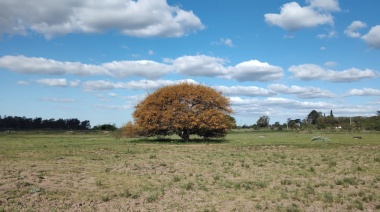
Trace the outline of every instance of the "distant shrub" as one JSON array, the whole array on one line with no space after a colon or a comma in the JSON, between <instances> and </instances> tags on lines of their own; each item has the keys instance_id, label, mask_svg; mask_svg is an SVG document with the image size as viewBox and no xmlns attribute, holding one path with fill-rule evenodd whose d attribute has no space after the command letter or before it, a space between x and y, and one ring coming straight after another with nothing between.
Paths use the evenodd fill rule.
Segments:
<instances>
[{"instance_id":1,"label":"distant shrub","mask_svg":"<svg viewBox=\"0 0 380 212\"><path fill-rule=\"evenodd\" d=\"M319 141L326 142L330 142L330 139L326 137L322 136L316 136L312 138L311 141Z\"/></svg>"}]
</instances>

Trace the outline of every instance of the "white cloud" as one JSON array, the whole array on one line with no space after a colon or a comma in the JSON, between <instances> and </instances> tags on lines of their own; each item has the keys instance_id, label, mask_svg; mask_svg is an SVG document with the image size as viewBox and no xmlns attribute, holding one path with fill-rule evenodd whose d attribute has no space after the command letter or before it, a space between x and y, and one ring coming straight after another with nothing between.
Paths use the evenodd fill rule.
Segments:
<instances>
[{"instance_id":1,"label":"white cloud","mask_svg":"<svg viewBox=\"0 0 380 212\"><path fill-rule=\"evenodd\" d=\"M83 64L78 62L63 62L49 59L33 57L26 57L22 55L16 56L11 56L7 55L0 58L0 67L8 69L16 72L30 74L41 74L56 75L71 74L84 76L110 74L105 68L99 66Z\"/></svg>"},{"instance_id":2,"label":"white cloud","mask_svg":"<svg viewBox=\"0 0 380 212\"><path fill-rule=\"evenodd\" d=\"M148 53L150 55L154 55L154 51L153 50L149 50Z\"/></svg>"},{"instance_id":3,"label":"white cloud","mask_svg":"<svg viewBox=\"0 0 380 212\"><path fill-rule=\"evenodd\" d=\"M129 110L133 108L133 106L131 105L105 105L97 104L93 106L96 108L111 110Z\"/></svg>"},{"instance_id":4,"label":"white cloud","mask_svg":"<svg viewBox=\"0 0 380 212\"><path fill-rule=\"evenodd\" d=\"M319 39L330 38L336 37L336 33L337 34L335 30L332 30L327 33L325 34L318 34L317 36Z\"/></svg>"},{"instance_id":5,"label":"white cloud","mask_svg":"<svg viewBox=\"0 0 380 212\"><path fill-rule=\"evenodd\" d=\"M308 3L309 1L311 7L321 10L330 11L340 11L339 3L338 0L308 0Z\"/></svg>"},{"instance_id":6,"label":"white cloud","mask_svg":"<svg viewBox=\"0 0 380 212\"><path fill-rule=\"evenodd\" d=\"M370 31L365 35L361 37L366 43L369 47L377 49L380 49L380 25L379 25L372 27Z\"/></svg>"},{"instance_id":7,"label":"white cloud","mask_svg":"<svg viewBox=\"0 0 380 212\"><path fill-rule=\"evenodd\" d=\"M297 78L304 80L325 80L333 82L350 82L357 81L368 78L375 78L379 76L378 72L368 69L362 70L355 68L348 69L343 71L337 71L329 70L317 65L311 64L302 64L304 65L290 66L289 71Z\"/></svg>"},{"instance_id":8,"label":"white cloud","mask_svg":"<svg viewBox=\"0 0 380 212\"><path fill-rule=\"evenodd\" d=\"M95 81L91 81L83 82L82 85L85 91L92 91L107 90L123 88L127 88L126 87L125 83L120 82L116 83L111 82L102 80L97 80Z\"/></svg>"},{"instance_id":9,"label":"white cloud","mask_svg":"<svg viewBox=\"0 0 380 212\"><path fill-rule=\"evenodd\" d=\"M296 2L291 2L283 5L281 8L280 14L276 14L270 13L264 15L265 21L269 24L273 25L278 26L289 31L294 31L305 28L309 28L319 26L317 25L333 24L333 17L331 14L317 10L314 8L323 9L331 6L325 5L323 8L323 2L319 0L320 1L311 1L312 4L314 4L314 7L308 6L310 7L302 7Z\"/></svg>"},{"instance_id":10,"label":"white cloud","mask_svg":"<svg viewBox=\"0 0 380 212\"><path fill-rule=\"evenodd\" d=\"M43 34L47 38L70 33L97 33L115 29L124 34L133 36L142 37L162 36L163 37L179 37L198 30L202 30L204 27L199 18L191 11L186 11L177 6L172 6L168 5L166 0L141 0L137 1L129 0L98 1L94 0L79 1L71 0L59 0L55 1L43 0L30 1L26 2L22 0L14 0L10 1L0 1L0 13L3 17L0 21L0 34L8 33L11 34L26 34L30 30Z\"/></svg>"},{"instance_id":11,"label":"white cloud","mask_svg":"<svg viewBox=\"0 0 380 212\"><path fill-rule=\"evenodd\" d=\"M40 79L36 80L37 83L48 86L61 87L66 87L67 85L66 79L50 79L46 78L44 79Z\"/></svg>"},{"instance_id":12,"label":"white cloud","mask_svg":"<svg viewBox=\"0 0 380 212\"><path fill-rule=\"evenodd\" d=\"M309 86L307 87L302 87L294 85L293 85L289 87L285 85L281 84L272 84L268 86L268 88L275 92L279 93L288 94L293 94L300 98L306 99L319 98L332 98L335 96L330 91L321 89L319 88Z\"/></svg>"},{"instance_id":13,"label":"white cloud","mask_svg":"<svg viewBox=\"0 0 380 212\"><path fill-rule=\"evenodd\" d=\"M74 99L66 98L43 98L39 100L47 102L62 103L69 103L78 102Z\"/></svg>"},{"instance_id":14,"label":"white cloud","mask_svg":"<svg viewBox=\"0 0 380 212\"><path fill-rule=\"evenodd\" d=\"M20 85L29 85L30 83L31 82L24 81L20 80L22 81L18 81L17 84Z\"/></svg>"},{"instance_id":15,"label":"white cloud","mask_svg":"<svg viewBox=\"0 0 380 212\"><path fill-rule=\"evenodd\" d=\"M231 39L227 38L226 39L222 38L221 41L223 44L229 47L233 47L235 45L233 44Z\"/></svg>"},{"instance_id":16,"label":"white cloud","mask_svg":"<svg viewBox=\"0 0 380 212\"><path fill-rule=\"evenodd\" d=\"M223 65L225 62L225 60L220 58L212 57L204 55L198 55L194 56L185 56L179 57L172 61L173 67L176 71L177 73L184 74L190 76L221 76L226 74L227 70Z\"/></svg>"},{"instance_id":17,"label":"white cloud","mask_svg":"<svg viewBox=\"0 0 380 212\"><path fill-rule=\"evenodd\" d=\"M104 75L119 78L124 78L136 76L152 79L157 79L165 75L173 72L189 76L221 77L229 79L234 79L240 81L267 81L278 80L284 76L283 68L255 60L245 61L233 66L224 67L225 59L203 55L197 55L195 56L184 56L173 59L164 59L165 64L149 60L123 61L114 61L97 65L87 64L83 64L79 62L63 62L50 59L20 56L6 56L0 57L0 68L4 68L16 72L30 74L63 75L68 74L84 76ZM80 81L70 83L71 86L78 86Z\"/></svg>"},{"instance_id":18,"label":"white cloud","mask_svg":"<svg viewBox=\"0 0 380 212\"><path fill-rule=\"evenodd\" d=\"M61 75L70 74L84 76L101 75L105 75L122 78L133 76L139 76L146 77L150 79L156 79L172 71L169 65L146 60L130 61L115 61L98 65L84 64L77 62L63 62L49 59L32 57L27 57L20 55L22 56L4 56L0 58L0 67L8 69L19 73L36 74Z\"/></svg>"},{"instance_id":19,"label":"white cloud","mask_svg":"<svg viewBox=\"0 0 380 212\"><path fill-rule=\"evenodd\" d=\"M284 73L282 68L277 66L271 65L265 62L261 62L257 60L252 60L240 63L233 67L229 67L228 69L229 73L224 77L231 79L234 79L240 81L270 81L277 80L283 77Z\"/></svg>"},{"instance_id":20,"label":"white cloud","mask_svg":"<svg viewBox=\"0 0 380 212\"><path fill-rule=\"evenodd\" d=\"M102 80L90 81L89 81L82 83L82 85L85 91L96 91L103 90L122 89L143 90L155 90L161 87L174 84L185 82L191 83L195 83L196 84L197 82L191 79L187 79L183 80L142 80L126 82L115 82L117 83Z\"/></svg>"},{"instance_id":21,"label":"white cloud","mask_svg":"<svg viewBox=\"0 0 380 212\"><path fill-rule=\"evenodd\" d=\"M146 80L132 81L125 83L126 88L136 90L155 90L162 87L166 86L180 83L184 82L197 84L197 82L191 79L186 79L184 80L154 80L156 81L150 80Z\"/></svg>"},{"instance_id":22,"label":"white cloud","mask_svg":"<svg viewBox=\"0 0 380 212\"><path fill-rule=\"evenodd\" d=\"M380 96L380 90L378 89L366 88L362 88L364 89L353 89L349 90L347 95L350 96Z\"/></svg>"},{"instance_id":23,"label":"white cloud","mask_svg":"<svg viewBox=\"0 0 380 212\"><path fill-rule=\"evenodd\" d=\"M114 61L109 63L105 63L101 65L104 68L110 72L110 75L119 78L123 78L133 76L139 76L146 77L150 79L156 79L172 71L171 67L168 65L147 60L139 60L137 61Z\"/></svg>"},{"instance_id":24,"label":"white cloud","mask_svg":"<svg viewBox=\"0 0 380 212\"><path fill-rule=\"evenodd\" d=\"M329 61L324 64L324 65L328 67L334 67L338 64L337 63L333 61Z\"/></svg>"},{"instance_id":25,"label":"white cloud","mask_svg":"<svg viewBox=\"0 0 380 212\"><path fill-rule=\"evenodd\" d=\"M348 37L357 38L358 38L362 35L358 32L357 32L359 29L367 27L367 26L364 22L358 21L353 21L346 29L344 32Z\"/></svg>"},{"instance_id":26,"label":"white cloud","mask_svg":"<svg viewBox=\"0 0 380 212\"><path fill-rule=\"evenodd\" d=\"M79 80L72 80L74 81L70 81L69 83L71 87L78 87L81 83L81 81Z\"/></svg>"},{"instance_id":27,"label":"white cloud","mask_svg":"<svg viewBox=\"0 0 380 212\"><path fill-rule=\"evenodd\" d=\"M268 114L273 113L278 114L278 111L283 111L283 113L288 113L291 111L297 111L298 114L302 110L306 112L302 116L307 116L307 111L315 109L319 111L324 110L329 110L335 108L336 106L330 103L323 102L317 101L319 102L301 101L291 99L276 97L269 97L265 99L250 98L230 97L232 107L235 112L239 114L247 114L258 113L264 114L262 113Z\"/></svg>"},{"instance_id":28,"label":"white cloud","mask_svg":"<svg viewBox=\"0 0 380 212\"><path fill-rule=\"evenodd\" d=\"M220 91L224 94L227 95L238 96L242 95L247 96L274 96L277 94L273 92L272 91L254 86L233 86L229 87L225 86L213 86L213 88Z\"/></svg>"},{"instance_id":29,"label":"white cloud","mask_svg":"<svg viewBox=\"0 0 380 212\"><path fill-rule=\"evenodd\" d=\"M108 93L108 95L112 97L116 97L118 95L114 93Z\"/></svg>"}]
</instances>

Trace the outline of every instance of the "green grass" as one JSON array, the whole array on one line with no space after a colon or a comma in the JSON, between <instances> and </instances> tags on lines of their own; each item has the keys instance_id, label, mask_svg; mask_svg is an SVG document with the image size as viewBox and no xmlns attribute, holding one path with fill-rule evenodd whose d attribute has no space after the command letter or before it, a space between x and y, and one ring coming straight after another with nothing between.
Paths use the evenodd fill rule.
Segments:
<instances>
[{"instance_id":1,"label":"green grass","mask_svg":"<svg viewBox=\"0 0 380 212\"><path fill-rule=\"evenodd\" d=\"M316 209L327 211L353 211L358 210L377 211L380 207L380 134L376 133L296 132L270 132L234 131L228 135L226 139L206 141L196 138L193 142L183 143L176 137L158 140L150 139L117 140L112 135L97 133L28 133L0 134L0 211L116 211L189 211L312 211ZM329 142L315 142L310 140L317 136L328 138ZM359 141L352 138L358 135L363 137Z\"/></svg>"}]
</instances>

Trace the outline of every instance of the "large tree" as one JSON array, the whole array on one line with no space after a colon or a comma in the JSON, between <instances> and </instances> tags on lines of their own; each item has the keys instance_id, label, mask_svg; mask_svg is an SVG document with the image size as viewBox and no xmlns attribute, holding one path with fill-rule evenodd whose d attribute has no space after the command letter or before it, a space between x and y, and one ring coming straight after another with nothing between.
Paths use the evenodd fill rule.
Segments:
<instances>
[{"instance_id":1,"label":"large tree","mask_svg":"<svg viewBox=\"0 0 380 212\"><path fill-rule=\"evenodd\" d=\"M322 116L322 113L320 112L315 111L317 110L313 110L308 114L307 118L307 122L312 124L316 124L318 119L318 118Z\"/></svg>"},{"instance_id":2,"label":"large tree","mask_svg":"<svg viewBox=\"0 0 380 212\"><path fill-rule=\"evenodd\" d=\"M175 134L179 135L184 141L188 141L191 135L197 135L205 138L220 137L224 137L229 129L234 125L230 116L232 112L229 99L210 87L187 83L181 83L179 84L166 86L159 89L149 95L141 102L136 106L136 110L133 114L134 120L134 126L139 136L144 136L148 137L155 136L165 136Z\"/></svg>"},{"instance_id":3,"label":"large tree","mask_svg":"<svg viewBox=\"0 0 380 212\"><path fill-rule=\"evenodd\" d=\"M256 123L257 123L257 125L261 128L265 128L269 127L269 122L270 118L267 116L263 116L259 118Z\"/></svg>"}]
</instances>

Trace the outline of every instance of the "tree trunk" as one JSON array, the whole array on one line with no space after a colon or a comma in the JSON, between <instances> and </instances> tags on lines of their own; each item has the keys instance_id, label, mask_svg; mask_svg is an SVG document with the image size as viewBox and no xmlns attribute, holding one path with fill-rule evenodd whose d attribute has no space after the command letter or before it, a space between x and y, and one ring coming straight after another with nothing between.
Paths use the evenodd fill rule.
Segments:
<instances>
[{"instance_id":1,"label":"tree trunk","mask_svg":"<svg viewBox=\"0 0 380 212\"><path fill-rule=\"evenodd\" d=\"M181 135L180 138L181 136L182 141L188 142L190 139L189 138L189 134L187 130L184 130Z\"/></svg>"}]
</instances>

